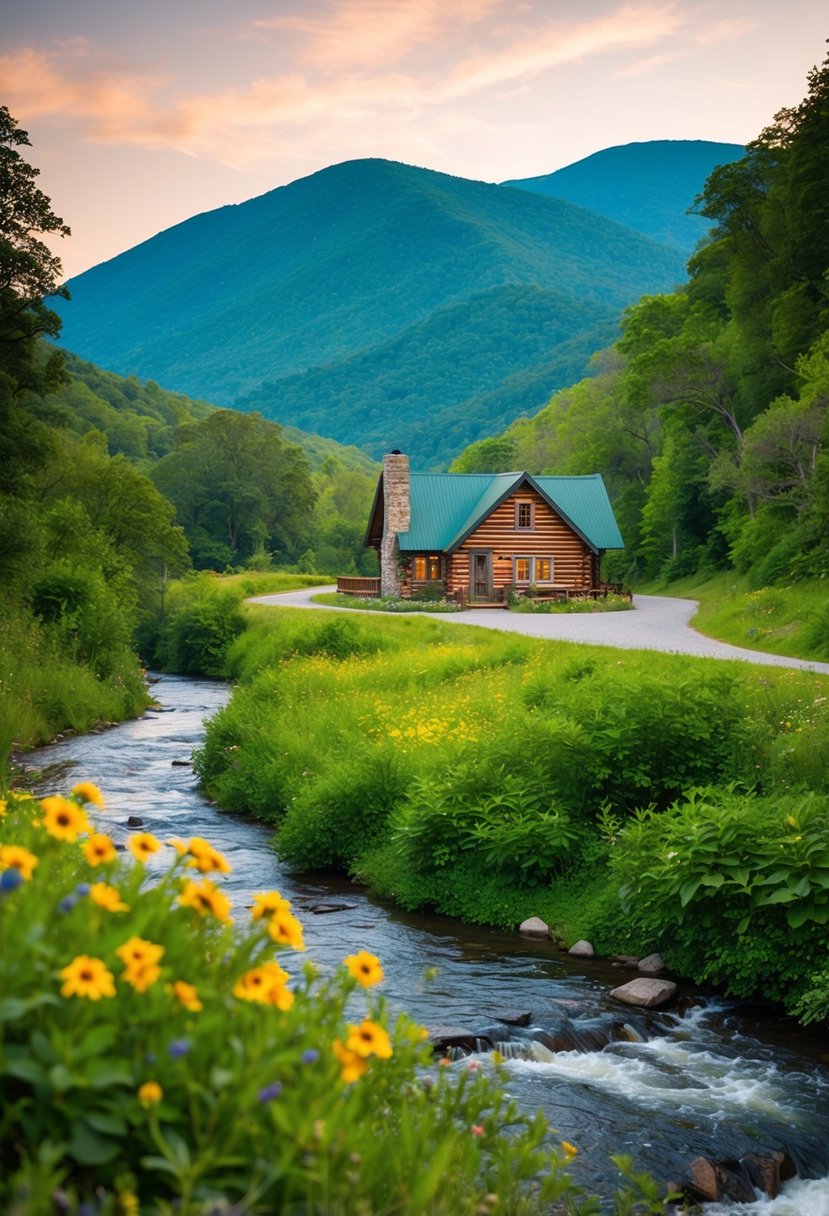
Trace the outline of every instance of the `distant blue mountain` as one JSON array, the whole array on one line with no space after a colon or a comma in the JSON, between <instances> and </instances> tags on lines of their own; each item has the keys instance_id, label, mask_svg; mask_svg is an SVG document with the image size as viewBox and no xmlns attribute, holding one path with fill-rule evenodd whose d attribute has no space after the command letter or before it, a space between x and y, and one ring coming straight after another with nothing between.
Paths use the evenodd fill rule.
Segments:
<instances>
[{"instance_id":1,"label":"distant blue mountain","mask_svg":"<svg viewBox=\"0 0 829 1216\"><path fill-rule=\"evenodd\" d=\"M64 321L62 339L69 349L109 370L152 378L166 387L221 404L259 410L272 419L379 452L407 445L415 459L436 463L525 410L532 412L545 404L552 392L582 375L595 348L613 340L621 310L644 293L670 290L686 276L682 254L571 203L382 160L342 163L242 204L198 215L70 281L71 302L56 301Z\"/></svg>"},{"instance_id":2,"label":"distant blue mountain","mask_svg":"<svg viewBox=\"0 0 829 1216\"><path fill-rule=\"evenodd\" d=\"M550 197L567 200L689 254L709 229L709 221L700 216L686 214L713 168L743 158L744 146L737 144L702 141L652 141L611 147L547 175L507 181L502 184Z\"/></svg>"}]
</instances>

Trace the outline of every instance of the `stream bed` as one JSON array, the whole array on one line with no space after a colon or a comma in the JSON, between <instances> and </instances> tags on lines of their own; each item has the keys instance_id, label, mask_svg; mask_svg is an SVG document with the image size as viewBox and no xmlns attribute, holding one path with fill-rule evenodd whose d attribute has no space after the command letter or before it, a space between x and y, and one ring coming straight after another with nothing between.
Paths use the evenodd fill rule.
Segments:
<instances>
[{"instance_id":1,"label":"stream bed","mask_svg":"<svg viewBox=\"0 0 829 1216\"><path fill-rule=\"evenodd\" d=\"M705 1205L707 1216L829 1216L829 1070L820 1057L829 1045L789 1023L752 1018L750 1009L685 990L685 1013L632 1011L610 998L610 989L636 974L600 961L575 961L549 943L422 914L408 915L375 900L343 880L297 878L282 868L271 846L271 831L257 823L222 813L200 796L189 761L202 736L204 720L226 704L230 691L225 683L162 676L152 688L159 705L141 718L97 734L63 740L26 756L26 767L48 771L48 792L62 791L81 778L95 781L107 797L106 829L118 842L127 839L129 815L160 838L205 836L226 855L233 869L222 885L237 907L250 906L257 891L276 889L292 901L304 927L309 957L324 968L336 967L346 954L364 948L381 957L386 977L382 988L393 1008L404 1008L425 1026L465 1027L474 1041L464 1050L489 1069L493 1044L505 1058L510 1095L531 1112L542 1107L560 1137L579 1147L571 1171L590 1191L609 1196L616 1185L610 1153L630 1153L636 1166L666 1180L683 1176L692 1157L720 1159L783 1149L796 1165L799 1177L786 1183L778 1199Z\"/></svg>"}]
</instances>

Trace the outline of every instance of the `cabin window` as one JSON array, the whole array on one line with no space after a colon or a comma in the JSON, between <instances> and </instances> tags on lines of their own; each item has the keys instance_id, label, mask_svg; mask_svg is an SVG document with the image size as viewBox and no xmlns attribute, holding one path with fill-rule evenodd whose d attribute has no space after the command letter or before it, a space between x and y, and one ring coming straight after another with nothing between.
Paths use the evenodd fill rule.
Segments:
<instances>
[{"instance_id":1,"label":"cabin window","mask_svg":"<svg viewBox=\"0 0 829 1216\"><path fill-rule=\"evenodd\" d=\"M514 574L513 580L516 585L550 583L553 579L554 563L552 557L524 556L513 558Z\"/></svg>"},{"instance_id":2,"label":"cabin window","mask_svg":"<svg viewBox=\"0 0 829 1216\"><path fill-rule=\"evenodd\" d=\"M441 577L440 564L440 555L416 555L414 558L414 581L439 581Z\"/></svg>"},{"instance_id":3,"label":"cabin window","mask_svg":"<svg viewBox=\"0 0 829 1216\"><path fill-rule=\"evenodd\" d=\"M515 530L531 531L534 526L534 504L530 501L518 501L515 505Z\"/></svg>"}]
</instances>

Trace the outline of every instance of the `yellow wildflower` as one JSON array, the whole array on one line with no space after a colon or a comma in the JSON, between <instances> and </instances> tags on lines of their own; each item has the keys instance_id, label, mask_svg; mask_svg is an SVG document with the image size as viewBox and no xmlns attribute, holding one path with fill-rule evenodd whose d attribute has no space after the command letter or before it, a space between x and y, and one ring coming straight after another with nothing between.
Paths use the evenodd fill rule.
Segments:
<instances>
[{"instance_id":1,"label":"yellow wildflower","mask_svg":"<svg viewBox=\"0 0 829 1216\"><path fill-rule=\"evenodd\" d=\"M138 1197L132 1191L123 1191L118 1193L117 1198L117 1211L120 1216L140 1216L140 1209Z\"/></svg>"},{"instance_id":2,"label":"yellow wildflower","mask_svg":"<svg viewBox=\"0 0 829 1216\"><path fill-rule=\"evenodd\" d=\"M364 1019L359 1026L349 1025L346 1045L347 1049L364 1058L374 1054L380 1058L390 1058L392 1054L392 1048L389 1036L385 1029L369 1019Z\"/></svg>"},{"instance_id":3,"label":"yellow wildflower","mask_svg":"<svg viewBox=\"0 0 829 1216\"><path fill-rule=\"evenodd\" d=\"M290 911L291 903L275 891L257 893L252 911L252 919L255 920L269 917L276 912Z\"/></svg>"},{"instance_id":4,"label":"yellow wildflower","mask_svg":"<svg viewBox=\"0 0 829 1216\"><path fill-rule=\"evenodd\" d=\"M156 963L142 962L140 963L133 963L126 966L122 977L124 981L128 983L139 993L144 993L160 978L161 969Z\"/></svg>"},{"instance_id":5,"label":"yellow wildflower","mask_svg":"<svg viewBox=\"0 0 829 1216\"><path fill-rule=\"evenodd\" d=\"M238 979L233 989L233 995L239 999L275 1006L284 1012L290 1009L294 1002L294 994L285 986L290 976L276 962L270 961L248 971Z\"/></svg>"},{"instance_id":6,"label":"yellow wildflower","mask_svg":"<svg viewBox=\"0 0 829 1216\"><path fill-rule=\"evenodd\" d=\"M7 813L7 800L4 798L0 798L0 819L5 818Z\"/></svg>"},{"instance_id":7,"label":"yellow wildflower","mask_svg":"<svg viewBox=\"0 0 829 1216\"><path fill-rule=\"evenodd\" d=\"M344 961L347 968L353 978L366 989L381 982L383 978L383 970L379 958L364 950L362 950L355 955L348 955Z\"/></svg>"},{"instance_id":8,"label":"yellow wildflower","mask_svg":"<svg viewBox=\"0 0 829 1216\"><path fill-rule=\"evenodd\" d=\"M268 933L277 943L287 945L298 951L304 951L306 947L303 938L303 929L301 923L286 909L273 914L268 923Z\"/></svg>"},{"instance_id":9,"label":"yellow wildflower","mask_svg":"<svg viewBox=\"0 0 829 1216\"><path fill-rule=\"evenodd\" d=\"M202 882L187 881L179 897L178 901L181 906L194 908L202 916L211 915L222 922L230 919L231 904L227 897L209 879Z\"/></svg>"},{"instance_id":10,"label":"yellow wildflower","mask_svg":"<svg viewBox=\"0 0 829 1216\"><path fill-rule=\"evenodd\" d=\"M65 998L77 996L97 1001L103 997L110 998L116 996L114 977L100 959L81 954L59 972L60 978L64 980L60 994Z\"/></svg>"},{"instance_id":11,"label":"yellow wildflower","mask_svg":"<svg viewBox=\"0 0 829 1216\"><path fill-rule=\"evenodd\" d=\"M117 889L103 882L92 884L90 891L90 899L99 907L111 912L124 912L129 911L129 907L121 898Z\"/></svg>"},{"instance_id":12,"label":"yellow wildflower","mask_svg":"<svg viewBox=\"0 0 829 1216\"><path fill-rule=\"evenodd\" d=\"M92 782L82 782L75 785L71 791L72 796L84 804L93 804L103 811L104 807L104 799L102 794L98 787Z\"/></svg>"},{"instance_id":13,"label":"yellow wildflower","mask_svg":"<svg viewBox=\"0 0 829 1216\"><path fill-rule=\"evenodd\" d=\"M88 863L93 867L110 862L116 859L117 854L113 841L106 834L94 833L82 846L82 851Z\"/></svg>"},{"instance_id":14,"label":"yellow wildflower","mask_svg":"<svg viewBox=\"0 0 829 1216\"><path fill-rule=\"evenodd\" d=\"M207 841L201 838L195 837L189 841L188 850L191 856L187 864L191 867L198 869L200 873L208 873L212 872L231 873L231 867L222 854Z\"/></svg>"},{"instance_id":15,"label":"yellow wildflower","mask_svg":"<svg viewBox=\"0 0 829 1216\"><path fill-rule=\"evenodd\" d=\"M160 842L155 836L150 833L138 833L131 836L128 842L128 846L136 859L142 863L146 862L147 858L158 851L162 847Z\"/></svg>"},{"instance_id":16,"label":"yellow wildflower","mask_svg":"<svg viewBox=\"0 0 829 1216\"><path fill-rule=\"evenodd\" d=\"M117 948L115 952L126 966L158 963L165 953L165 947L134 936Z\"/></svg>"},{"instance_id":17,"label":"yellow wildflower","mask_svg":"<svg viewBox=\"0 0 829 1216\"><path fill-rule=\"evenodd\" d=\"M61 796L57 795L44 798L40 804L44 812L42 825L51 836L57 839L73 843L81 833L91 832L91 828L85 813L76 803Z\"/></svg>"},{"instance_id":18,"label":"yellow wildflower","mask_svg":"<svg viewBox=\"0 0 829 1216\"><path fill-rule=\"evenodd\" d=\"M139 1088L137 1092L138 1099L143 1107L148 1108L160 1103L163 1097L163 1091L160 1085L154 1081L149 1081L142 1084Z\"/></svg>"},{"instance_id":19,"label":"yellow wildflower","mask_svg":"<svg viewBox=\"0 0 829 1216\"><path fill-rule=\"evenodd\" d=\"M578 1150L575 1146L568 1142L563 1140L561 1143L565 1154L568 1158L573 1158L578 1154Z\"/></svg>"},{"instance_id":20,"label":"yellow wildflower","mask_svg":"<svg viewBox=\"0 0 829 1216\"><path fill-rule=\"evenodd\" d=\"M367 1071L368 1065L367 1061L363 1056L344 1046L339 1039L335 1039L332 1044L332 1049L341 1066L341 1077L344 1083L350 1084L356 1081Z\"/></svg>"},{"instance_id":21,"label":"yellow wildflower","mask_svg":"<svg viewBox=\"0 0 829 1216\"><path fill-rule=\"evenodd\" d=\"M24 880L30 880L34 869L39 862L38 857L25 847L14 845L1 845L0 850L0 869L16 869Z\"/></svg>"},{"instance_id":22,"label":"yellow wildflower","mask_svg":"<svg viewBox=\"0 0 829 1216\"><path fill-rule=\"evenodd\" d=\"M198 998L197 990L194 985L184 981L180 980L173 982L169 989L177 1001L187 1010L191 1012L197 1012L203 1010L203 1004Z\"/></svg>"}]
</instances>

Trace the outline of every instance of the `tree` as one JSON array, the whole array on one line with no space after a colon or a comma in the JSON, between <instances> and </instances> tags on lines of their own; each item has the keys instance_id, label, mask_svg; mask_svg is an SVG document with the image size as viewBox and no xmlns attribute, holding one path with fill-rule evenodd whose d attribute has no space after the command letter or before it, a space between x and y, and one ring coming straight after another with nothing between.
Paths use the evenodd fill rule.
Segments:
<instances>
[{"instance_id":1,"label":"tree","mask_svg":"<svg viewBox=\"0 0 829 1216\"><path fill-rule=\"evenodd\" d=\"M34 359L34 341L40 335L56 337L62 324L57 314L45 306L44 299L55 294L68 299L68 292L60 283L62 272L61 262L40 239L42 235L69 236L70 230L52 210L50 199L35 185L40 171L27 163L17 149L31 146L27 132L21 128L6 107L0 108L0 348L6 389L13 394L21 388L43 389L59 381L62 365L59 355L43 360Z\"/></svg>"}]
</instances>

